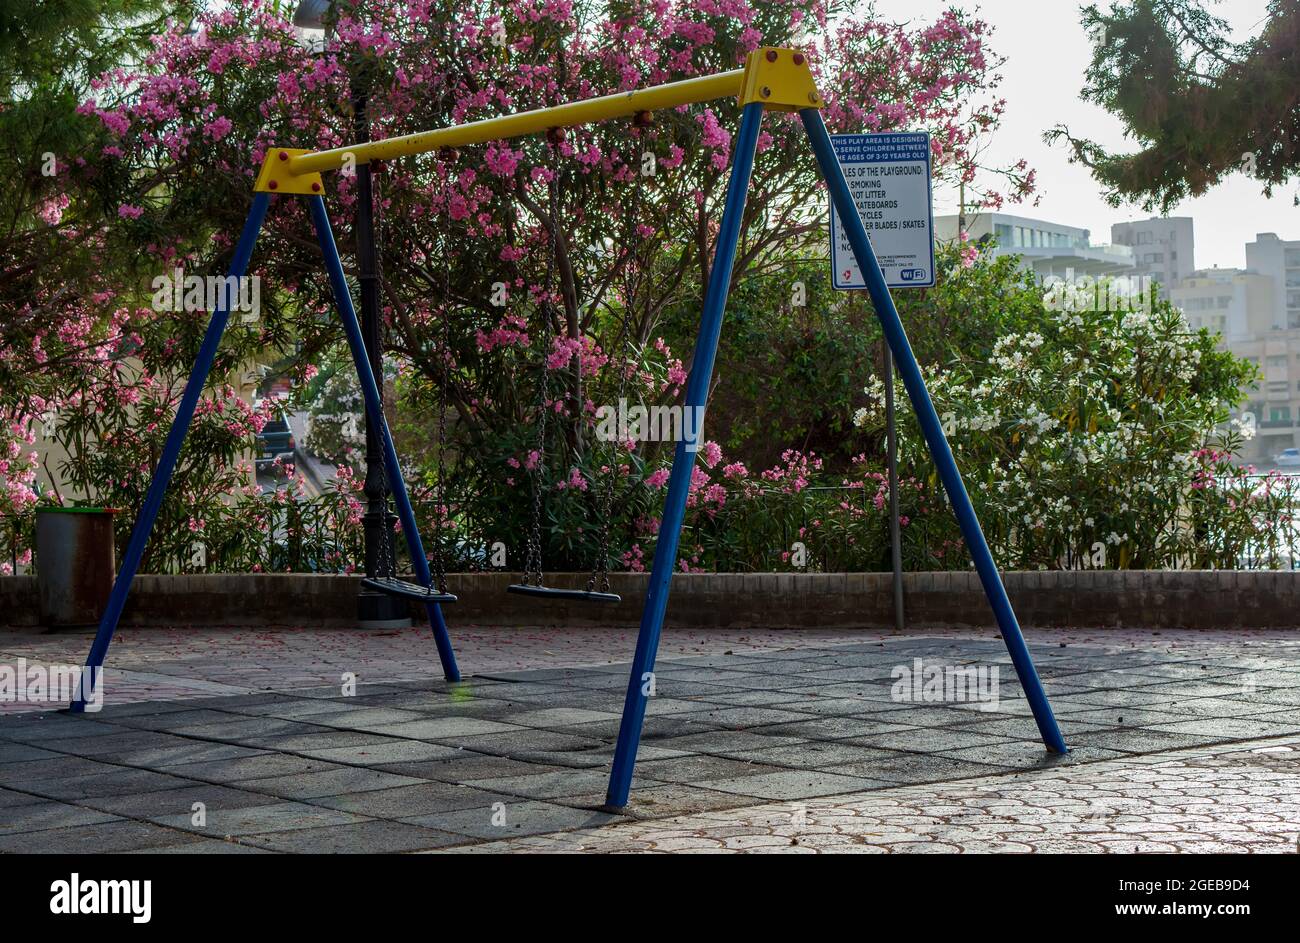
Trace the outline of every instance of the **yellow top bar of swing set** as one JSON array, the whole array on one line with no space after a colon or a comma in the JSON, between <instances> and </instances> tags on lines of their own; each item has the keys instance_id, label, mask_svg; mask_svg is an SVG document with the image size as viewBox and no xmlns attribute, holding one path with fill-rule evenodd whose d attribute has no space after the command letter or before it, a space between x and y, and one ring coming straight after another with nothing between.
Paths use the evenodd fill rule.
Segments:
<instances>
[{"instance_id":1,"label":"yellow top bar of swing set","mask_svg":"<svg viewBox=\"0 0 1300 943\"><path fill-rule=\"evenodd\" d=\"M254 190L284 193L319 194L324 188L319 174L348 165L427 153L445 147L459 147L525 136L561 127L570 127L735 96L743 106L759 101L772 110L789 111L822 106L806 57L796 49L765 46L748 54L745 68L586 100L376 141L314 152L299 149L271 148L267 153Z\"/></svg>"}]
</instances>

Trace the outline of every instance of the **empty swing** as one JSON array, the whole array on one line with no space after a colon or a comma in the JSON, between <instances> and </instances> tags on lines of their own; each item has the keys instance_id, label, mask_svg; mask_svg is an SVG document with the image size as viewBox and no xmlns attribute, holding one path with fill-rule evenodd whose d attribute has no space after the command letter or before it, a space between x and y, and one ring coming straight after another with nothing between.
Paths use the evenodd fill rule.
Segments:
<instances>
[{"instance_id":1,"label":"empty swing","mask_svg":"<svg viewBox=\"0 0 1300 943\"><path fill-rule=\"evenodd\" d=\"M445 493L442 472L442 458L445 445L445 381L441 397L438 445L439 478L435 487L436 510L432 535L434 543L430 581L427 586L401 579L394 574L395 558L392 543L392 527L387 519L381 529L381 566L388 571L382 575L362 578L361 585L375 591L424 603L448 604L457 602L459 597L447 591L442 536L442 522ZM380 463L386 485L392 490L392 475L401 475L400 469L390 469L382 451L380 451ZM385 496L385 515L387 518L387 496Z\"/></svg>"},{"instance_id":2,"label":"empty swing","mask_svg":"<svg viewBox=\"0 0 1300 943\"><path fill-rule=\"evenodd\" d=\"M458 597L447 591L443 538L443 517L447 510L445 484L445 454L446 450L450 336L449 332L451 300L449 238L443 252L443 304L440 340L441 368L438 403L437 450L437 474L435 486L435 513L432 527L433 551L429 586L399 579L392 570L395 566L395 556L392 549L392 529L387 520L381 530L381 549L382 565L389 570L386 574L362 579L361 585L375 591L424 603L448 604L458 602ZM390 470L381 449L380 461L386 486L392 491L392 474L401 475L400 468ZM456 151L445 148L439 155L445 163L456 157ZM444 194L449 193L444 180Z\"/></svg>"}]
</instances>

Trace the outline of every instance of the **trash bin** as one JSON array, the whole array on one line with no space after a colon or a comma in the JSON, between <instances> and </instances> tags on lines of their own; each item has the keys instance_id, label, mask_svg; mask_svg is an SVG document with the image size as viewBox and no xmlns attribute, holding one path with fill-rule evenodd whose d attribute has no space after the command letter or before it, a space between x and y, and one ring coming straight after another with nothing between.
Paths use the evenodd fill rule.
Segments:
<instances>
[{"instance_id":1,"label":"trash bin","mask_svg":"<svg viewBox=\"0 0 1300 943\"><path fill-rule=\"evenodd\" d=\"M115 574L114 523L116 509L85 507L38 507L36 513L35 540L37 579L41 623L49 627L94 626L98 623L112 588Z\"/></svg>"}]
</instances>

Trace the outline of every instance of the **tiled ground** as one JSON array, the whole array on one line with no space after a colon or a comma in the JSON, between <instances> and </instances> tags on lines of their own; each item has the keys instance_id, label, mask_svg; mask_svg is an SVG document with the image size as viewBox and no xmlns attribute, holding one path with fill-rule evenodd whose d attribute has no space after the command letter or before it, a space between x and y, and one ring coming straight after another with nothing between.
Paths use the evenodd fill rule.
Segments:
<instances>
[{"instance_id":1,"label":"tiled ground","mask_svg":"<svg viewBox=\"0 0 1300 943\"><path fill-rule=\"evenodd\" d=\"M737 809L709 811L669 819L621 822L599 829L512 838L453 849L478 853L652 852L663 853L1031 853L1213 853L1252 852L1295 853L1300 850L1300 791L1297 787L1300 741L1262 741L1259 746L1228 745L1098 762L1064 770L996 776Z\"/></svg>"},{"instance_id":2,"label":"tiled ground","mask_svg":"<svg viewBox=\"0 0 1300 943\"><path fill-rule=\"evenodd\" d=\"M431 677L439 668L428 626L402 630L369 631L309 628L242 629L238 628L122 629L115 635L106 667L107 684L116 703L288 690L337 682L345 672L369 681L414 680ZM603 628L479 628L454 625L452 641L465 674L549 667L627 662L636 648L636 631L623 626ZM845 639L844 631L667 630L659 649L664 657L786 647L796 635L801 646L834 644ZM0 664L16 664L20 657L40 663L83 664L92 639L86 632L39 633L0 630ZM0 712L40 710L40 705L0 701ZM853 637L879 638L878 632Z\"/></svg>"},{"instance_id":3,"label":"tiled ground","mask_svg":"<svg viewBox=\"0 0 1300 943\"><path fill-rule=\"evenodd\" d=\"M800 806L807 818L846 816L935 840L930 820L1003 788L1015 789L1032 825L1035 796L1069 795L1072 787L1151 768L1147 754L1295 735L1300 729L1300 643L1200 636L1194 643L1114 638L1120 645L1083 644L1064 634L1033 649L1072 751L1066 758L1045 755L1000 641L976 636L884 639L782 632L667 640L647 721L633 803L621 817L600 811L627 673L625 664L511 670L520 650L505 644L500 657L461 658L476 675L460 686L417 679L366 685L367 677L418 677L429 672L428 653L393 643L398 658L352 652L331 663L328 644L283 655L283 640L266 637L267 657L195 645L126 647L126 689L137 698L150 677L167 680L187 698L110 705L95 717L32 713L0 715L0 850L336 851L428 850L486 842L532 848L530 837L572 831L567 847L644 847L656 819L675 837L729 835L759 827L758 846L789 835L753 824ZM900 703L891 696L892 673L919 658L924 665L998 666L1001 682L995 711L968 703ZM344 697L338 685L197 697L206 683L240 691L273 686L278 658L299 683L355 670L363 680L356 696ZM1253 801L1276 805L1280 789L1300 794L1300 765L1281 753ZM540 634L531 644L555 663L610 656L593 635L584 647ZM28 637L20 650L53 660L81 640ZM262 680L218 674L223 656L243 671L269 672ZM1147 803L1166 789L1146 780Z\"/></svg>"}]
</instances>

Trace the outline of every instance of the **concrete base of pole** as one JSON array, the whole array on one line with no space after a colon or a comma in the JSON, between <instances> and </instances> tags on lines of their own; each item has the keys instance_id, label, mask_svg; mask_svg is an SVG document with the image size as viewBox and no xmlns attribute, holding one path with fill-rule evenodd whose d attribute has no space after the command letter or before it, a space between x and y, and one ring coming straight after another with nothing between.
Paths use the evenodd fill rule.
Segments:
<instances>
[{"instance_id":1,"label":"concrete base of pole","mask_svg":"<svg viewBox=\"0 0 1300 943\"><path fill-rule=\"evenodd\" d=\"M363 629L391 629L410 628L412 624L409 601L379 593L363 592L357 596L357 626Z\"/></svg>"}]
</instances>

